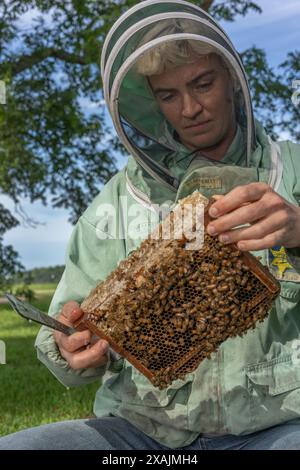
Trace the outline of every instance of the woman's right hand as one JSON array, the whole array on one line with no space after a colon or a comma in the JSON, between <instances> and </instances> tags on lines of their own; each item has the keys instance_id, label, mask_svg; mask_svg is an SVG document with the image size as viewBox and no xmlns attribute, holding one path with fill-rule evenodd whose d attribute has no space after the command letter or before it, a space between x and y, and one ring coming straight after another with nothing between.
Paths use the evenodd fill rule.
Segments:
<instances>
[{"instance_id":1,"label":"woman's right hand","mask_svg":"<svg viewBox=\"0 0 300 470\"><path fill-rule=\"evenodd\" d=\"M88 329L83 331L79 331L69 336L57 331L54 332L54 338L62 356L68 363L72 369L93 368L104 365L108 359L108 354L109 343L106 341L94 336ZM60 315L58 318L59 321L69 326L73 326L74 324L83 314L78 303L74 301L68 301L63 307Z\"/></svg>"}]
</instances>

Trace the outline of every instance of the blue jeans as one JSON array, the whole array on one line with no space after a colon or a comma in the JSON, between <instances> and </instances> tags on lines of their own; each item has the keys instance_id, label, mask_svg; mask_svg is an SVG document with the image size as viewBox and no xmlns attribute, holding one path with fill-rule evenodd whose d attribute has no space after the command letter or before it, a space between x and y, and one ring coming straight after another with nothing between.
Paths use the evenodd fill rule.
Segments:
<instances>
[{"instance_id":1,"label":"blue jeans","mask_svg":"<svg viewBox=\"0 0 300 470\"><path fill-rule=\"evenodd\" d=\"M85 420L83 419L53 423L25 430L0 438L0 450L101 450L172 450L150 438L125 420L117 417L106 417ZM300 450L300 418L286 423L245 436L228 435L216 437L204 437L200 435L191 445L179 449L182 450L263 450Z\"/></svg>"}]
</instances>

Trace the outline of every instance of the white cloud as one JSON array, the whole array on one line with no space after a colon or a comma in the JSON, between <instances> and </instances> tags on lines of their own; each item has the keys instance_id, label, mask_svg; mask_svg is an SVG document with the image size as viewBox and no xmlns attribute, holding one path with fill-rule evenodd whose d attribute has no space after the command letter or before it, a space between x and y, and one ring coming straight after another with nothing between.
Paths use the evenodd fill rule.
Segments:
<instances>
[{"instance_id":1,"label":"white cloud","mask_svg":"<svg viewBox=\"0 0 300 470\"><path fill-rule=\"evenodd\" d=\"M261 0L256 2L262 9L262 13L251 12L244 17L239 17L234 23L222 22L225 30L228 31L230 30L235 32L255 28L259 28L279 22L286 21L287 33L288 31L288 25L287 20L295 18L296 14L300 16L300 0L285 0L284 2L281 0ZM274 25L273 34L277 30Z\"/></svg>"},{"instance_id":2,"label":"white cloud","mask_svg":"<svg viewBox=\"0 0 300 470\"><path fill-rule=\"evenodd\" d=\"M287 131L281 131L279 134L279 139L277 140L281 141L288 140L293 140L289 132Z\"/></svg>"},{"instance_id":3,"label":"white cloud","mask_svg":"<svg viewBox=\"0 0 300 470\"><path fill-rule=\"evenodd\" d=\"M31 268L37 266L47 266L55 264L64 264L64 255L73 227L68 221L68 212L63 209L54 209L44 206L39 202L32 204L24 198L21 203L27 215L37 221L44 225L39 225L35 228L27 227L21 224L5 233L4 238L5 244L12 244L19 253L22 261L26 268ZM0 202L15 215L14 204L7 196L0 196Z\"/></svg>"},{"instance_id":4,"label":"white cloud","mask_svg":"<svg viewBox=\"0 0 300 470\"><path fill-rule=\"evenodd\" d=\"M50 242L46 243L37 243L28 241L24 241L20 239L13 245L20 255L21 261L23 265L26 269L32 269L38 267L45 267L65 264L65 257L66 245L61 243Z\"/></svg>"},{"instance_id":5,"label":"white cloud","mask_svg":"<svg viewBox=\"0 0 300 470\"><path fill-rule=\"evenodd\" d=\"M284 61L288 52L299 48L299 38L300 0L290 0L275 0L271 2L270 0L255 0L263 10L262 14L252 12L243 17L239 16L235 22L231 23L223 21L221 24L231 39L237 50L241 52L254 45L265 50L269 64L273 67L277 67L280 63Z\"/></svg>"},{"instance_id":6,"label":"white cloud","mask_svg":"<svg viewBox=\"0 0 300 470\"><path fill-rule=\"evenodd\" d=\"M45 21L45 24L49 26L52 22L52 14L51 9L47 14L45 13L41 13L41 11L37 8L30 8L27 12L22 15L16 22L16 25L22 29L24 29L31 28L34 22L38 17L42 16Z\"/></svg>"},{"instance_id":7,"label":"white cloud","mask_svg":"<svg viewBox=\"0 0 300 470\"><path fill-rule=\"evenodd\" d=\"M21 238L23 242L29 241L31 243L40 243L47 244L48 242L53 243L66 243L71 233L72 227L68 222L65 216L57 216L51 220L47 219L46 213L43 218L46 219L45 225L38 225L37 228L26 228L19 226L7 232L6 238L8 242L13 244L18 242Z\"/></svg>"},{"instance_id":8,"label":"white cloud","mask_svg":"<svg viewBox=\"0 0 300 470\"><path fill-rule=\"evenodd\" d=\"M102 111L101 107L105 106L105 100L103 99L98 100L100 101L94 102L89 99L85 97L83 97L78 100L80 105L85 112L94 111L98 109Z\"/></svg>"}]
</instances>

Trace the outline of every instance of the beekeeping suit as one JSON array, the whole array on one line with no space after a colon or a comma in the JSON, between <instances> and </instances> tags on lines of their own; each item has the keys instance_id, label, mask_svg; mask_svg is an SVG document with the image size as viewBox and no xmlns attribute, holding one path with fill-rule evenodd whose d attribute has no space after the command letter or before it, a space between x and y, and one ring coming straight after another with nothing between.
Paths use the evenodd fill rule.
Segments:
<instances>
[{"instance_id":1,"label":"beekeeping suit","mask_svg":"<svg viewBox=\"0 0 300 470\"><path fill-rule=\"evenodd\" d=\"M137 4L118 19L108 34L102 52L101 65L105 99L117 133L129 154L128 163L106 185L78 221L68 245L65 270L50 306L49 314L56 316L66 301L74 300L79 302L125 258L134 250L153 228L149 222L157 223L157 206L165 204L170 208L182 197L197 189L208 197L216 193L225 194L237 185L258 181L265 182L290 203L298 205L300 194L300 147L290 142L272 142L260 123L254 119L247 78L239 56L227 35L206 12L188 2L148 0ZM227 339L212 357L203 361L195 371L163 390L158 390L136 369L127 361L111 352L110 361L100 368L74 371L61 356L49 329L42 327L36 341L38 357L62 383L68 386L80 385L103 377L103 383L96 396L94 411L97 417L113 415L123 417L155 440L171 448L187 446L200 434L247 434L300 416L300 368L296 348L300 327L300 284L299 251L280 247L253 253L262 257L261 262L268 266L281 283L281 294L274 304L266 320L244 336ZM184 39L205 42L216 49L237 81L239 94L239 107L237 111L237 131L229 148L220 162L213 162L198 151L191 151L184 146L160 110L145 76L138 73L137 62L146 52L167 41L178 41ZM176 32L168 35L168 24L176 22ZM133 211L135 216L134 230L130 216Z\"/></svg>"}]
</instances>

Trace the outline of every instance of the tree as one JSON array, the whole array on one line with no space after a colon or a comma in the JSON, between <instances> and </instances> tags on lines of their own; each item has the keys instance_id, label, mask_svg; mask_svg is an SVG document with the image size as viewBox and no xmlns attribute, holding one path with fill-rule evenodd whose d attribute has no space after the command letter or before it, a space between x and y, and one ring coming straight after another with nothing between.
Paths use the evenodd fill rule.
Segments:
<instances>
[{"instance_id":1,"label":"tree","mask_svg":"<svg viewBox=\"0 0 300 470\"><path fill-rule=\"evenodd\" d=\"M73 223L101 187L116 171L115 151L123 149L116 138L108 132L101 100L103 96L99 65L100 52L107 32L120 14L138 2L134 0L2 0L0 7L0 79L5 80L7 91L7 104L0 106L0 193L7 195L17 204L24 197L29 197L31 201L40 200L55 207L63 207L69 209L70 219ZM254 47L241 53L248 73L257 115L262 118L267 128L274 136L283 129L290 131L292 137L299 140L299 107L291 105L291 81L299 71L299 51L291 52L278 73L270 68L264 50ZM260 12L260 7L250 0L193 0L194 4L201 5L218 20L234 21L238 15L245 15L252 10ZM0 206L2 229L0 236L1 254L18 267L16 255L12 247L2 247L2 234L18 222L4 207ZM20 27L20 20L29 12L35 15L33 23L29 28ZM84 102L90 102L95 106L88 114L83 111ZM1 275L5 275L5 268L1 267Z\"/></svg>"},{"instance_id":2,"label":"tree","mask_svg":"<svg viewBox=\"0 0 300 470\"><path fill-rule=\"evenodd\" d=\"M5 231L15 226L19 223L1 203L0 205L0 268L0 292L6 290L10 287L10 279L19 272L23 270L23 266L21 264L18 260L17 254L11 245L5 246L3 244L3 235Z\"/></svg>"}]
</instances>

